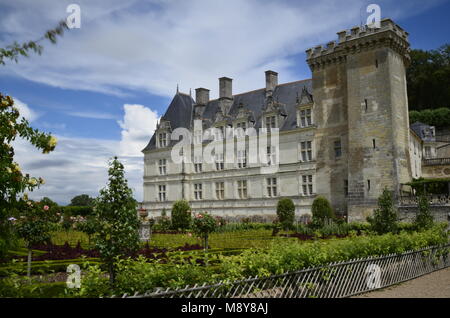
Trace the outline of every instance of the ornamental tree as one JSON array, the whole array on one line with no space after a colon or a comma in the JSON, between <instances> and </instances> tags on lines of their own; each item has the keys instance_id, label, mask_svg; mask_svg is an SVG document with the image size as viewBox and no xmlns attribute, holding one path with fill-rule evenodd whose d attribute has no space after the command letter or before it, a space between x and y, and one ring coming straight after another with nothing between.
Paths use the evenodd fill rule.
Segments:
<instances>
[{"instance_id":1,"label":"ornamental tree","mask_svg":"<svg viewBox=\"0 0 450 318\"><path fill-rule=\"evenodd\" d=\"M193 231L203 239L204 243L204 249L207 250L208 248L208 240L209 234L215 231L218 225L216 219L214 218L206 212L195 215L193 222Z\"/></svg>"},{"instance_id":2,"label":"ornamental tree","mask_svg":"<svg viewBox=\"0 0 450 318\"><path fill-rule=\"evenodd\" d=\"M132 191L128 186L124 174L124 165L115 157L109 164L109 181L107 187L102 189L96 201L94 209L96 234L94 239L96 248L99 250L102 259L107 266L109 272L111 285L114 286L115 276L115 261L117 257L128 255L136 251L139 247L140 243L138 230L139 228L139 219L137 213L137 203L132 195Z\"/></svg>"},{"instance_id":3,"label":"ornamental tree","mask_svg":"<svg viewBox=\"0 0 450 318\"><path fill-rule=\"evenodd\" d=\"M418 212L414 220L414 223L417 228L417 229L421 230L428 229L432 227L434 222L433 217L430 211L428 198L424 195L420 195L419 197L418 204Z\"/></svg>"},{"instance_id":4,"label":"ornamental tree","mask_svg":"<svg viewBox=\"0 0 450 318\"><path fill-rule=\"evenodd\" d=\"M185 230L189 228L191 224L191 213L189 203L185 200L179 200L174 203L172 209L171 214L172 228L176 230Z\"/></svg>"},{"instance_id":5,"label":"ornamental tree","mask_svg":"<svg viewBox=\"0 0 450 318\"><path fill-rule=\"evenodd\" d=\"M312 224L318 227L322 227L329 221L334 219L335 217L333 210L329 201L324 197L318 196L320 197L315 198L312 205Z\"/></svg>"},{"instance_id":6,"label":"ornamental tree","mask_svg":"<svg viewBox=\"0 0 450 318\"><path fill-rule=\"evenodd\" d=\"M23 173L18 163L14 161L14 150L11 144L17 137L27 140L33 145L44 153L48 153L54 150L57 141L55 137L32 128L26 119L20 116L19 110L14 105L14 100L9 96L5 96L0 93L0 122L2 123L0 127L0 258L13 244L14 233L10 223L6 220L11 217L17 217L22 212L18 208L18 203L24 199L19 196L25 191L31 191L45 183L42 178L32 177L28 174Z\"/></svg>"},{"instance_id":7,"label":"ornamental tree","mask_svg":"<svg viewBox=\"0 0 450 318\"><path fill-rule=\"evenodd\" d=\"M14 160L14 150L11 144L17 136L29 142L44 153L48 153L54 149L56 145L56 138L32 128L29 124L27 120L20 116L19 111L14 105L14 101L11 96L6 96L0 93L0 202L0 258L3 258L5 252L14 245L15 237L12 224L8 219L14 218L18 212L17 207L18 202L20 202L19 195L27 190L31 191L40 185L44 183L44 179L31 177L27 174L22 173L20 166ZM56 37L61 36L67 27L66 23L61 21L55 29L47 31L43 37L35 41L30 41L19 44L16 42L4 48L0 48L0 65L5 65L5 60L18 61L19 56L23 56L27 57L30 52L41 54L43 48L40 42L46 39L52 43L56 43Z\"/></svg>"},{"instance_id":8,"label":"ornamental tree","mask_svg":"<svg viewBox=\"0 0 450 318\"><path fill-rule=\"evenodd\" d=\"M379 234L383 234L391 232L396 233L398 228L397 223L398 216L397 215L397 210L395 209L391 191L385 188L378 199L378 207L379 208L375 209L373 217L368 217L367 220L371 225L372 229Z\"/></svg>"},{"instance_id":9,"label":"ornamental tree","mask_svg":"<svg viewBox=\"0 0 450 318\"><path fill-rule=\"evenodd\" d=\"M16 230L16 232L25 242L28 252L28 261L27 272L28 278L31 274L32 247L38 244L49 243L51 239L50 232L55 229L58 218L56 214L57 209L52 208L44 203L22 200L18 205L18 209L21 211L18 220L13 217L10 218Z\"/></svg>"},{"instance_id":10,"label":"ornamental tree","mask_svg":"<svg viewBox=\"0 0 450 318\"><path fill-rule=\"evenodd\" d=\"M292 228L295 218L295 206L293 202L290 198L283 198L278 201L278 202L276 211L278 219L281 224L281 225L285 230L291 228Z\"/></svg>"}]
</instances>

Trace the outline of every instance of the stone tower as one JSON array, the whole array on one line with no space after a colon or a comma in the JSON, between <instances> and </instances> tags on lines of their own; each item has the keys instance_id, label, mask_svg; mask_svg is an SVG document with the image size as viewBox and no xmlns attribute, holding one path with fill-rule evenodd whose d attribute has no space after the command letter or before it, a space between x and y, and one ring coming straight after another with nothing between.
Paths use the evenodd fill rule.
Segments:
<instances>
[{"instance_id":1,"label":"stone tower","mask_svg":"<svg viewBox=\"0 0 450 318\"><path fill-rule=\"evenodd\" d=\"M315 137L317 169L316 175L317 185L317 194L323 195L329 199L338 213L347 211L350 220L362 220L371 214L384 187L388 188L397 195L401 184L411 180L411 170L409 162L409 121L405 69L409 61L409 51L408 34L390 19L383 19L380 29L354 27L349 31L338 32L339 42L331 42L325 47L320 46L307 50L307 61L312 71L314 102L314 116L317 127Z\"/></svg>"}]
</instances>

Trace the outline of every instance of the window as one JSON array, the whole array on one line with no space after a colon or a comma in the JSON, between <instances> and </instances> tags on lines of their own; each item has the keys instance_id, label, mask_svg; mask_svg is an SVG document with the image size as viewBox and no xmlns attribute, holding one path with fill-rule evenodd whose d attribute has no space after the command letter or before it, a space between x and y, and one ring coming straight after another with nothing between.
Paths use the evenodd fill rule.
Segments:
<instances>
[{"instance_id":1,"label":"window","mask_svg":"<svg viewBox=\"0 0 450 318\"><path fill-rule=\"evenodd\" d=\"M162 201L166 201L166 186L164 185L159 185L158 187L159 201L164 202Z\"/></svg>"},{"instance_id":2,"label":"window","mask_svg":"<svg viewBox=\"0 0 450 318\"><path fill-rule=\"evenodd\" d=\"M247 161L246 150L239 150L237 153L238 168L245 168L247 165Z\"/></svg>"},{"instance_id":3,"label":"window","mask_svg":"<svg viewBox=\"0 0 450 318\"><path fill-rule=\"evenodd\" d=\"M215 160L216 170L224 170L224 157L223 153L218 153L216 154L215 155Z\"/></svg>"},{"instance_id":4,"label":"window","mask_svg":"<svg viewBox=\"0 0 450 318\"><path fill-rule=\"evenodd\" d=\"M374 139L372 140L373 144L373 149L376 149L376 140Z\"/></svg>"},{"instance_id":5,"label":"window","mask_svg":"<svg viewBox=\"0 0 450 318\"><path fill-rule=\"evenodd\" d=\"M427 146L425 148L425 158L427 159L431 158L431 147Z\"/></svg>"},{"instance_id":6,"label":"window","mask_svg":"<svg viewBox=\"0 0 450 318\"><path fill-rule=\"evenodd\" d=\"M377 60L376 58L375 63L376 68L378 68L379 64L378 63L378 58Z\"/></svg>"},{"instance_id":7,"label":"window","mask_svg":"<svg viewBox=\"0 0 450 318\"><path fill-rule=\"evenodd\" d=\"M312 125L312 120L311 109L309 108L307 109L302 109L300 112L300 127L307 127Z\"/></svg>"},{"instance_id":8,"label":"window","mask_svg":"<svg viewBox=\"0 0 450 318\"><path fill-rule=\"evenodd\" d=\"M367 113L368 109L368 100L366 99L364 100L365 104L365 110Z\"/></svg>"},{"instance_id":9,"label":"window","mask_svg":"<svg viewBox=\"0 0 450 318\"><path fill-rule=\"evenodd\" d=\"M268 165L275 165L277 163L276 158L277 160L276 153L276 147L274 146L268 146L267 149L267 161Z\"/></svg>"},{"instance_id":10,"label":"window","mask_svg":"<svg viewBox=\"0 0 450 318\"><path fill-rule=\"evenodd\" d=\"M201 161L202 157L201 156L198 156L194 157L194 169L195 173L199 173L202 172L202 165Z\"/></svg>"},{"instance_id":11,"label":"window","mask_svg":"<svg viewBox=\"0 0 450 318\"><path fill-rule=\"evenodd\" d=\"M197 144L201 144L203 140L202 131L203 130L198 130L194 132L194 143Z\"/></svg>"},{"instance_id":12,"label":"window","mask_svg":"<svg viewBox=\"0 0 450 318\"><path fill-rule=\"evenodd\" d=\"M302 178L302 191L303 195L307 196L313 194L313 176L311 175L303 175Z\"/></svg>"},{"instance_id":13,"label":"window","mask_svg":"<svg viewBox=\"0 0 450 318\"><path fill-rule=\"evenodd\" d=\"M195 200L201 200L202 198L202 184L200 183L198 184L194 184L194 196Z\"/></svg>"},{"instance_id":14,"label":"window","mask_svg":"<svg viewBox=\"0 0 450 318\"><path fill-rule=\"evenodd\" d=\"M241 137L245 136L245 133L247 126L246 122L240 122L236 124L236 135L237 137Z\"/></svg>"},{"instance_id":15,"label":"window","mask_svg":"<svg viewBox=\"0 0 450 318\"><path fill-rule=\"evenodd\" d=\"M273 197L277 196L277 179L275 178L267 178L267 194L269 197Z\"/></svg>"},{"instance_id":16,"label":"window","mask_svg":"<svg viewBox=\"0 0 450 318\"><path fill-rule=\"evenodd\" d=\"M216 182L215 185L216 194L216 198L219 200L223 200L224 198L224 182Z\"/></svg>"},{"instance_id":17,"label":"window","mask_svg":"<svg viewBox=\"0 0 450 318\"><path fill-rule=\"evenodd\" d=\"M167 172L166 167L166 159L159 159L158 163L159 167L159 174L162 175L166 175Z\"/></svg>"},{"instance_id":18,"label":"window","mask_svg":"<svg viewBox=\"0 0 450 318\"><path fill-rule=\"evenodd\" d=\"M159 133L158 135L159 143L159 147L162 148L167 146L167 134L165 133Z\"/></svg>"},{"instance_id":19,"label":"window","mask_svg":"<svg viewBox=\"0 0 450 318\"><path fill-rule=\"evenodd\" d=\"M348 197L349 189L349 185L348 180L344 180L344 191L345 197Z\"/></svg>"},{"instance_id":20,"label":"window","mask_svg":"<svg viewBox=\"0 0 450 318\"><path fill-rule=\"evenodd\" d=\"M217 141L222 140L224 135L224 126L219 126L221 127L216 127L214 130L214 139Z\"/></svg>"},{"instance_id":21,"label":"window","mask_svg":"<svg viewBox=\"0 0 450 318\"><path fill-rule=\"evenodd\" d=\"M310 141L300 142L301 148L301 161L305 162L313 160L312 159L312 142Z\"/></svg>"},{"instance_id":22,"label":"window","mask_svg":"<svg viewBox=\"0 0 450 318\"><path fill-rule=\"evenodd\" d=\"M266 127L268 131L272 128L276 128L276 116L267 116L266 119Z\"/></svg>"},{"instance_id":23,"label":"window","mask_svg":"<svg viewBox=\"0 0 450 318\"><path fill-rule=\"evenodd\" d=\"M341 141L339 140L334 142L334 147L335 157L336 159L341 157L342 156Z\"/></svg>"},{"instance_id":24,"label":"window","mask_svg":"<svg viewBox=\"0 0 450 318\"><path fill-rule=\"evenodd\" d=\"M369 180L367 180L367 186L369 192L371 189L371 181Z\"/></svg>"},{"instance_id":25,"label":"window","mask_svg":"<svg viewBox=\"0 0 450 318\"><path fill-rule=\"evenodd\" d=\"M238 197L241 199L246 199L247 197L247 180L239 180L238 182L237 180Z\"/></svg>"}]
</instances>

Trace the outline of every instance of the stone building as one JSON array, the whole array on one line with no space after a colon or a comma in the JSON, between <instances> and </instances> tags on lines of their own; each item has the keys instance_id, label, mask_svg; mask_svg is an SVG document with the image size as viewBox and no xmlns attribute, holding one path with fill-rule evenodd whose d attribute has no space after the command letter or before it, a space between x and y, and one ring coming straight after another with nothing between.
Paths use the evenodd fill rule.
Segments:
<instances>
[{"instance_id":1,"label":"stone building","mask_svg":"<svg viewBox=\"0 0 450 318\"><path fill-rule=\"evenodd\" d=\"M426 149L423 136L410 129L409 122L405 70L409 61L408 33L389 19L381 20L381 28L375 29L357 27L338 33L338 41L329 42L326 47L320 46L307 50L307 61L312 73L311 79L279 84L277 72L265 71L266 87L241 94L232 94L232 79L225 77L219 79L219 99L210 99L208 89L197 87L195 100L189 95L177 92L144 151L144 196L143 207L153 216L159 216L164 208L169 212L173 202L183 198L189 201L194 212L207 211L217 215L236 217L259 215L270 218L275 215L277 201L282 197L289 197L295 202L297 216L310 213L312 201L318 195L328 198L337 214L348 215L349 220L362 220L372 212L384 187L398 193L402 185L421 175L421 157L415 147ZM171 158L171 152L178 141L171 139L171 133L181 127L189 129L196 139L194 120L201 120L201 129L218 128L226 138L226 128L259 129L279 129L279 147L267 146L267 157L275 156L279 163L276 173L261 173L261 164L250 164L248 143L251 136L238 136L235 143L244 140L245 147L240 151L235 147L214 152L214 161L207 163L190 154L191 162L175 163ZM231 163L224 161L228 151L233 151L237 159ZM201 147L206 147L209 143L201 140Z\"/></svg>"}]
</instances>

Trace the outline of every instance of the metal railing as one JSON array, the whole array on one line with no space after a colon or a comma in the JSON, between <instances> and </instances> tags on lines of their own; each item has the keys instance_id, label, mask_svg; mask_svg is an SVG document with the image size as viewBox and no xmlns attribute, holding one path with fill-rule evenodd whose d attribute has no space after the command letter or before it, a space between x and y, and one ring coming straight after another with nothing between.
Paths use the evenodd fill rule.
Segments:
<instances>
[{"instance_id":1,"label":"metal railing","mask_svg":"<svg viewBox=\"0 0 450 318\"><path fill-rule=\"evenodd\" d=\"M122 298L307 298L311 297L318 298L336 298L347 297L385 287L415 278L450 266L450 244L442 246L433 246L416 251L412 251L401 254L392 254L380 257L361 258L343 262L332 263L325 266L313 268L267 277L256 277L229 283L221 283L213 285L205 285L173 289L160 289L143 294L123 295Z\"/></svg>"}]
</instances>

